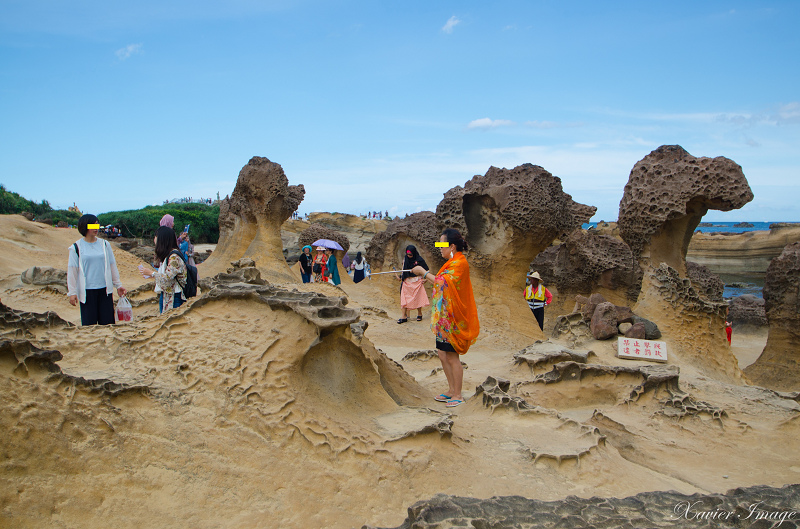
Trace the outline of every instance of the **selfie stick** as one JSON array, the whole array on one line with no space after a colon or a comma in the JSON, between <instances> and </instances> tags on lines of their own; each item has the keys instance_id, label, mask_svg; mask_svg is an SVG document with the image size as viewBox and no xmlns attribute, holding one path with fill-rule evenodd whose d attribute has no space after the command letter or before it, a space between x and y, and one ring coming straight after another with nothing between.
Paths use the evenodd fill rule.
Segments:
<instances>
[{"instance_id":1,"label":"selfie stick","mask_svg":"<svg viewBox=\"0 0 800 529\"><path fill-rule=\"evenodd\" d=\"M388 274L407 272L411 272L413 270L392 270L394 271L381 272L375 273L371 273L371 275L375 275Z\"/></svg>"}]
</instances>

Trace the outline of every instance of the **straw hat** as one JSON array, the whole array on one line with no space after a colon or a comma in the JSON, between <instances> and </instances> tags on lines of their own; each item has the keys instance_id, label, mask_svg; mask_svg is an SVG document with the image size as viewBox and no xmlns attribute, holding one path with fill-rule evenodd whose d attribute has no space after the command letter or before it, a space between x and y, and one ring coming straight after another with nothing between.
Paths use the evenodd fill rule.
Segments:
<instances>
[{"instance_id":1,"label":"straw hat","mask_svg":"<svg viewBox=\"0 0 800 529\"><path fill-rule=\"evenodd\" d=\"M539 280L541 281L541 277L538 272L527 273L527 277Z\"/></svg>"}]
</instances>

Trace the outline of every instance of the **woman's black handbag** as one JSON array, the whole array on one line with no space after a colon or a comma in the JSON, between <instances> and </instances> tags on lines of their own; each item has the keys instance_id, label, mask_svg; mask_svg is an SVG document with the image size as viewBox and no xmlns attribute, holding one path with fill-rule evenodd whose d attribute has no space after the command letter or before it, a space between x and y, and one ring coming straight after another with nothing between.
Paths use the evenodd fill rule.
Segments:
<instances>
[{"instance_id":1,"label":"woman's black handbag","mask_svg":"<svg viewBox=\"0 0 800 529\"><path fill-rule=\"evenodd\" d=\"M321 270L321 266L319 263L315 263L312 269L313 273L318 274L320 274L322 269Z\"/></svg>"}]
</instances>

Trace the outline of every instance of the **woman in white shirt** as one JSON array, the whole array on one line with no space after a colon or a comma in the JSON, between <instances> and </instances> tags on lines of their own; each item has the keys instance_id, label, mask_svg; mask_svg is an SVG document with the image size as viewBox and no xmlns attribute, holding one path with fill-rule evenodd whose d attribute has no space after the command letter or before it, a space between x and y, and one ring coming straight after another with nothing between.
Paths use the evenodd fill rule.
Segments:
<instances>
[{"instance_id":1,"label":"woman in white shirt","mask_svg":"<svg viewBox=\"0 0 800 529\"><path fill-rule=\"evenodd\" d=\"M115 287L120 298L128 292L122 285L111 245L105 240L97 238L99 222L96 216L87 213L78 220L78 231L83 237L69 247L68 272L67 276L69 301L74 307L80 303L81 325L106 325L115 323L113 300L113 292Z\"/></svg>"}]
</instances>

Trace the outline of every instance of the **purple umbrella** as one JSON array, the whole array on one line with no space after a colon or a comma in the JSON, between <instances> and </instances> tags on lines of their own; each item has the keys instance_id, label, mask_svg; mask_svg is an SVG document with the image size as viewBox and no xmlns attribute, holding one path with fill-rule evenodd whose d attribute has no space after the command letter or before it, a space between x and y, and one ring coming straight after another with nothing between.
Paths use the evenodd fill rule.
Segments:
<instances>
[{"instance_id":1,"label":"purple umbrella","mask_svg":"<svg viewBox=\"0 0 800 529\"><path fill-rule=\"evenodd\" d=\"M319 246L330 249L343 251L342 246L338 243L334 241L326 239L321 239L312 243L312 246L316 247Z\"/></svg>"}]
</instances>

